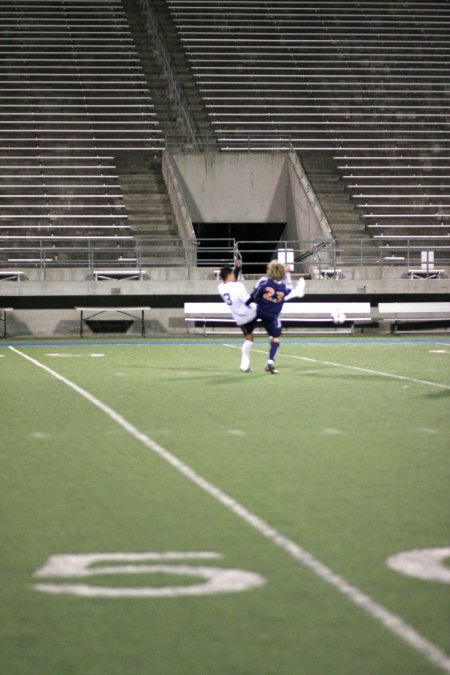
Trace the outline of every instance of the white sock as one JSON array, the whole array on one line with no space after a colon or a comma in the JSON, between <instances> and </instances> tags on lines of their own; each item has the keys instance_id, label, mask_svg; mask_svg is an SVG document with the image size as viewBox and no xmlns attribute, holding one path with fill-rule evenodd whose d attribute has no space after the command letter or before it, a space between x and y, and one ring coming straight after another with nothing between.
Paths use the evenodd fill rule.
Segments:
<instances>
[{"instance_id":1,"label":"white sock","mask_svg":"<svg viewBox=\"0 0 450 675\"><path fill-rule=\"evenodd\" d=\"M251 351L253 344L250 340L245 340L242 346L242 355L240 368L243 370L247 370L250 366L250 359Z\"/></svg>"}]
</instances>

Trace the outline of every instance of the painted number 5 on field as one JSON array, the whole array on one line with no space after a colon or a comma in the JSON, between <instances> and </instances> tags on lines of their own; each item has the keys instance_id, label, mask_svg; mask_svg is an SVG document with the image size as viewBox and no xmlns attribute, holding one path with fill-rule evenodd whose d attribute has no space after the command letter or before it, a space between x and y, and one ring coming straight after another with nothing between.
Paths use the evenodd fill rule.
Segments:
<instances>
[{"instance_id":1,"label":"painted number 5 on field","mask_svg":"<svg viewBox=\"0 0 450 675\"><path fill-rule=\"evenodd\" d=\"M237 569L197 564L200 561L221 559L223 555L213 552L203 552L170 552L61 554L53 555L47 561L34 575L40 579L52 579L52 581L33 584L33 588L39 591L55 594L66 594L87 597L120 598L164 598L184 596L198 596L245 591L262 586L266 580L257 573ZM93 580L96 576L115 575L153 575L180 577L192 577L201 583L185 583L163 586L108 586L85 583L75 580L80 578ZM186 561L199 561L195 564L190 564ZM174 564L174 561L182 561L182 564Z\"/></svg>"}]
</instances>

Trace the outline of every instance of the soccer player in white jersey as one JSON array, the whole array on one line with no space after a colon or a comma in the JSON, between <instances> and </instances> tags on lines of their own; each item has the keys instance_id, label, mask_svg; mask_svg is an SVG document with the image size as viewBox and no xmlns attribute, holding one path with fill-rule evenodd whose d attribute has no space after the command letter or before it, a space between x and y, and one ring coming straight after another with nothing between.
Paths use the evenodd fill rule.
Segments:
<instances>
[{"instance_id":1,"label":"soccer player in white jersey","mask_svg":"<svg viewBox=\"0 0 450 675\"><path fill-rule=\"evenodd\" d=\"M243 283L237 280L240 270L241 264L241 260L236 260L234 269L228 266L223 267L220 271L220 277L222 280L218 287L218 291L224 301L230 308L233 318L244 334L245 338L241 351L241 359L240 368L241 372L250 372L250 361L251 351L253 344L253 333L257 319L257 313L255 304L251 302L251 298Z\"/></svg>"}]
</instances>

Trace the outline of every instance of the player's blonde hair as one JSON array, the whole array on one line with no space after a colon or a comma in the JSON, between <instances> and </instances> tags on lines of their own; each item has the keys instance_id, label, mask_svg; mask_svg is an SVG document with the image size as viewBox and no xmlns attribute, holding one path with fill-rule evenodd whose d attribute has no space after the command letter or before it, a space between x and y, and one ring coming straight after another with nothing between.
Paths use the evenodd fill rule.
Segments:
<instances>
[{"instance_id":1,"label":"player's blonde hair","mask_svg":"<svg viewBox=\"0 0 450 675\"><path fill-rule=\"evenodd\" d=\"M278 260L274 259L269 262L267 266L267 273L269 277L277 281L283 280L286 275L287 270L285 265Z\"/></svg>"}]
</instances>

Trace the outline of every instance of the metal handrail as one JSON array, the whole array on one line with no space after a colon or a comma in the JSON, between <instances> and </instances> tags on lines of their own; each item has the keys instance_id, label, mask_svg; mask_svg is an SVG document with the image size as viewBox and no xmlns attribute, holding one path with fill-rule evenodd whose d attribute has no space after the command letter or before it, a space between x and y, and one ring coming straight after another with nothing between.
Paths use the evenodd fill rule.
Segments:
<instances>
[{"instance_id":1,"label":"metal handrail","mask_svg":"<svg viewBox=\"0 0 450 675\"><path fill-rule=\"evenodd\" d=\"M200 142L195 131L195 126L189 113L181 87L178 83L175 69L168 51L165 45L157 19L151 7L149 0L139 0L147 21L147 26L152 34L156 49L160 57L165 74L168 80L170 95L176 103L177 108L186 130L187 138L187 142L195 146L199 146Z\"/></svg>"},{"instance_id":2,"label":"metal handrail","mask_svg":"<svg viewBox=\"0 0 450 675\"><path fill-rule=\"evenodd\" d=\"M258 271L273 257L277 257L279 251L292 250L295 271L308 274L314 267L319 273L325 269L348 268L370 266L378 266L382 269L394 265L407 268L421 266L421 252L428 250L438 251L435 247L418 244L415 240L407 241L402 245L374 246L372 241L355 237L350 243L340 247L334 239L318 239L306 241L276 240L271 241L259 240L245 241L227 237L198 239L174 237L139 236L127 247L120 247L94 239L86 238L85 242L77 241L70 247L64 241L60 247L45 239L26 243L22 246L6 246L0 239L0 268L37 267L44 270L54 267L87 267L91 270L100 265L121 268L180 267L190 269L194 267L214 267L232 262L238 253L242 256L246 272ZM439 247L440 257L434 261L437 268L450 267L450 244Z\"/></svg>"},{"instance_id":3,"label":"metal handrail","mask_svg":"<svg viewBox=\"0 0 450 675\"><path fill-rule=\"evenodd\" d=\"M247 135L242 136L242 146L238 148L234 146L234 142L229 139L232 145L228 145L227 140L219 137L218 135L202 133L201 137L196 135L196 141L197 145L201 145L202 150L215 150L219 149L225 152L227 151L232 152L236 151L252 153L253 152L271 152L278 153L282 152L293 153L297 152L290 137L267 136L262 137ZM168 149L175 148L177 152L190 151L192 147L183 147L185 139L174 134L165 139L165 145Z\"/></svg>"}]
</instances>

